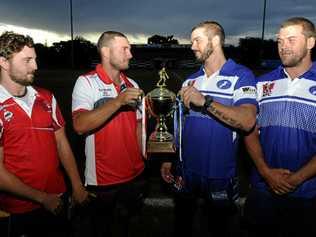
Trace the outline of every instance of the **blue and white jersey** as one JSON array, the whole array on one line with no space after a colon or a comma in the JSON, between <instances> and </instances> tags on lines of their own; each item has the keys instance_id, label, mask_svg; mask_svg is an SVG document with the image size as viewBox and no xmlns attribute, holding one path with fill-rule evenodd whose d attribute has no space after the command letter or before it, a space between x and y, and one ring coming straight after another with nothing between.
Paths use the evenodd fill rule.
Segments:
<instances>
[{"instance_id":1,"label":"blue and white jersey","mask_svg":"<svg viewBox=\"0 0 316 237\"><path fill-rule=\"evenodd\" d=\"M309 71L297 78L291 80L282 66L269 73L258 78L257 87L259 108L259 112L257 122L260 129L260 141L263 149L265 160L270 167L277 168L284 168L294 172L299 169L311 160L312 156L316 155L316 63L314 63ZM316 176L306 181L293 192L290 195L307 198L316 196ZM268 189L256 170L253 181L255 187L261 189Z\"/></svg>"},{"instance_id":2,"label":"blue and white jersey","mask_svg":"<svg viewBox=\"0 0 316 237\"><path fill-rule=\"evenodd\" d=\"M205 115L200 112L190 110L185 118L182 140L182 155L185 169L202 176L214 179L225 179L234 177L236 172L236 160L237 134L234 129L217 120L216 118L209 115ZM252 104L257 105L256 96L256 87L255 78L252 72L244 66L236 64L232 59L226 61L221 70L208 77L206 75L203 66L199 71L192 75L184 82L183 87L193 82L195 87L203 94L212 96L216 102L229 106L237 106L243 104Z\"/></svg>"}]
</instances>

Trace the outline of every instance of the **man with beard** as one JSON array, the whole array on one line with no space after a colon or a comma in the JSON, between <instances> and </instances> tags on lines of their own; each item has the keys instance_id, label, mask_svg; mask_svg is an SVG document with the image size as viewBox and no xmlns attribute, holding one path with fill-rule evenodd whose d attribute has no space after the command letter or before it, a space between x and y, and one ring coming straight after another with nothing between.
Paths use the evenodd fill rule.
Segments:
<instances>
[{"instance_id":1,"label":"man with beard","mask_svg":"<svg viewBox=\"0 0 316 237\"><path fill-rule=\"evenodd\" d=\"M245 208L245 213L251 228L251 236L279 236L280 231L283 236L315 236L316 200L316 81L316 64L311 61L311 51L315 44L315 25L306 18L297 17L286 20L281 26L277 36L278 50L282 65L271 72L258 78L257 87L258 94L259 112L257 120L257 127L245 140L248 151L253 160L256 167L252 179L252 190L248 197Z\"/></svg>"},{"instance_id":2,"label":"man with beard","mask_svg":"<svg viewBox=\"0 0 316 237\"><path fill-rule=\"evenodd\" d=\"M197 198L204 198L208 215L210 233L214 236L227 236L229 231L228 223L230 218L236 213L236 207L234 203L238 198L238 182L236 178L236 150L239 131L249 131L255 126L256 112L256 96L255 79L253 73L244 66L236 64L233 60L224 58L223 48L225 35L221 25L213 21L205 21L193 28L191 35L192 49L196 57L203 65L199 71L190 76L184 83L179 93L186 108L186 112L182 131L181 164L183 168L181 178L171 172L171 163L164 163L161 168L161 173L164 180L169 183L174 183L178 188L182 185L180 197L182 202L177 202L176 211L186 213L185 217L180 214L183 218L176 219L176 236L192 236L192 219L195 202Z\"/></svg>"},{"instance_id":3,"label":"man with beard","mask_svg":"<svg viewBox=\"0 0 316 237\"><path fill-rule=\"evenodd\" d=\"M33 40L29 37L11 32L5 32L0 37L0 65L1 69L0 80L0 188L0 208L11 214L9 223L11 236L65 236L65 218L58 215L63 205L61 196L66 190L63 174L60 168L61 163L70 179L73 190L73 197L76 202L82 203L88 196L81 182L73 155L64 131L64 120L54 97L49 91L31 86L37 66Z\"/></svg>"},{"instance_id":4,"label":"man with beard","mask_svg":"<svg viewBox=\"0 0 316 237\"><path fill-rule=\"evenodd\" d=\"M90 236L127 236L129 220L132 214L140 208L145 188L144 169L144 164L141 153L141 118L140 97L143 93L136 83L125 75L123 71L129 68L129 62L132 57L130 45L125 35L119 32L107 31L100 36L97 46L101 59L101 64L97 65L95 70L79 77L74 88L72 105L74 129L78 134L86 134L85 154L86 158L85 181L87 189L95 194L96 198L91 207L91 215L88 220L82 221L92 226ZM83 230L81 235L86 236Z\"/></svg>"}]
</instances>

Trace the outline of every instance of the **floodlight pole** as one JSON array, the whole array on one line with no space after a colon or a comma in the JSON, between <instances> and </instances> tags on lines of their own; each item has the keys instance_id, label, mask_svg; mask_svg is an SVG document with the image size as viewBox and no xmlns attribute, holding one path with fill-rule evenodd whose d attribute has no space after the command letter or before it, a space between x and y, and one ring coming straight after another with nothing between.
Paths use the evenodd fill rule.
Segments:
<instances>
[{"instance_id":1,"label":"floodlight pole","mask_svg":"<svg viewBox=\"0 0 316 237\"><path fill-rule=\"evenodd\" d=\"M72 0L70 0L70 19L71 35L71 56L70 54L71 58L71 68L74 68L74 46L73 31L73 13L72 4Z\"/></svg>"},{"instance_id":2,"label":"floodlight pole","mask_svg":"<svg viewBox=\"0 0 316 237\"><path fill-rule=\"evenodd\" d=\"M266 0L264 0L263 16L262 25L262 32L261 39L263 42L264 38L265 30L265 25L266 11Z\"/></svg>"}]
</instances>

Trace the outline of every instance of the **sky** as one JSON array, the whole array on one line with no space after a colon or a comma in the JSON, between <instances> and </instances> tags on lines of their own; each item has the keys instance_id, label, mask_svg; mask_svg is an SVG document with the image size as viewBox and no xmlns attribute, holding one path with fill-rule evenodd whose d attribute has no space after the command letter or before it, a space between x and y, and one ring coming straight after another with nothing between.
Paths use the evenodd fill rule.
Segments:
<instances>
[{"instance_id":1,"label":"sky","mask_svg":"<svg viewBox=\"0 0 316 237\"><path fill-rule=\"evenodd\" d=\"M157 34L165 36L172 35L182 43L190 43L190 32L193 26L204 20L214 20L220 23L225 29L227 44L238 44L238 39L246 37L261 37L264 0L148 0L72 0L73 8L73 18L74 36L81 36L95 43L102 32L109 30L121 31L127 35L131 43L146 43L148 37ZM33 36L35 42L50 45L54 42L70 39L70 0L0 0L0 33L8 30ZM316 0L266 0L265 39L274 38L281 22L290 17L297 16L306 17L316 24Z\"/></svg>"}]
</instances>

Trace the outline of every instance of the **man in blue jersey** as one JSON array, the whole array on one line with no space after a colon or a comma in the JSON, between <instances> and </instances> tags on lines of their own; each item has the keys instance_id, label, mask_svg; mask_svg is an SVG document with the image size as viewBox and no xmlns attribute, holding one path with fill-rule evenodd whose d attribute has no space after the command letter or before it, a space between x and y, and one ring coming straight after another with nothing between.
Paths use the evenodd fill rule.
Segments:
<instances>
[{"instance_id":1,"label":"man in blue jersey","mask_svg":"<svg viewBox=\"0 0 316 237\"><path fill-rule=\"evenodd\" d=\"M171 183L175 181L183 187L182 200L183 206L176 206L176 211L181 208L186 210L185 217L177 220L176 231L182 229L183 233L177 231L176 235L192 236L192 230L188 228L192 225L192 212L197 198L203 198L207 207L210 233L214 236L228 236L227 220L237 212L234 203L238 197L236 174L236 150L239 131L249 131L255 126L256 112L256 96L255 79L253 73L245 67L236 63L230 59L226 59L223 52L223 48L225 36L222 26L215 21L207 21L199 24L193 28L191 35L192 49L196 57L203 65L200 69L185 81L179 94L187 111L185 117L183 129L181 152L183 170L183 174L180 180L171 172L172 163L164 163L161 168L161 175L166 182Z\"/></svg>"},{"instance_id":2,"label":"man in blue jersey","mask_svg":"<svg viewBox=\"0 0 316 237\"><path fill-rule=\"evenodd\" d=\"M311 51L315 44L315 25L307 19L296 16L283 22L277 35L278 51L283 64L271 72L258 78L257 86L259 109L256 128L245 140L246 146L256 166L252 179L252 189L248 197L245 208L245 214L250 226L250 236L301 236L315 236L316 202L316 64L312 62Z\"/></svg>"}]
</instances>

